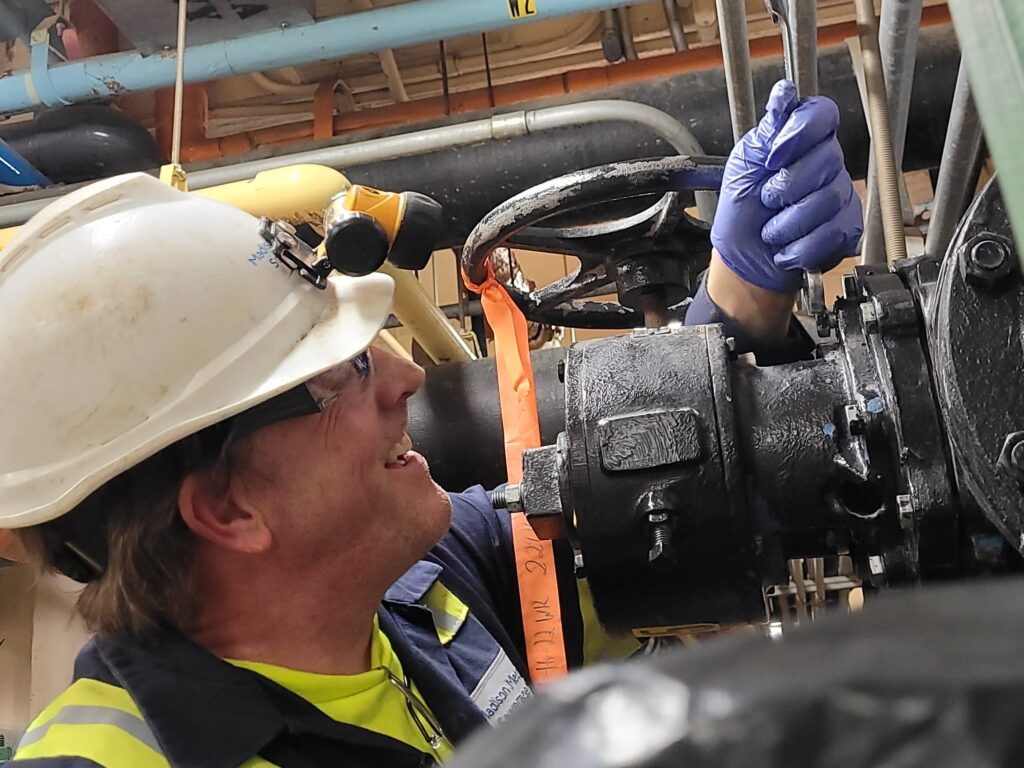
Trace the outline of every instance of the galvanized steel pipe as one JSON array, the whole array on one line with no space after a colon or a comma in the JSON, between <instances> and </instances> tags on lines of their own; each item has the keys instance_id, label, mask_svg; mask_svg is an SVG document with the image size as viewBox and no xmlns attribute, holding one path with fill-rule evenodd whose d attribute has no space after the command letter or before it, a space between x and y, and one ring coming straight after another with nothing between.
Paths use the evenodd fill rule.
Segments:
<instances>
[{"instance_id":1,"label":"galvanized steel pipe","mask_svg":"<svg viewBox=\"0 0 1024 768\"><path fill-rule=\"evenodd\" d=\"M878 171L878 197L885 239L885 256L891 261L906 257L906 243L903 229L902 208L890 126L884 78L875 25L873 0L854 0L862 54L872 138L872 149Z\"/></svg>"},{"instance_id":2,"label":"galvanized steel pipe","mask_svg":"<svg viewBox=\"0 0 1024 768\"><path fill-rule=\"evenodd\" d=\"M738 142L741 137L756 124L756 116L748 39L745 3L741 0L716 0L718 18L730 111L733 129L734 141Z\"/></svg>"},{"instance_id":3,"label":"galvanized steel pipe","mask_svg":"<svg viewBox=\"0 0 1024 768\"><path fill-rule=\"evenodd\" d=\"M966 60L961 60L953 100L953 104L937 181L930 224L925 247L926 255L935 258L942 258L948 248L960 219L970 204L980 171L983 130L972 95L968 78Z\"/></svg>"},{"instance_id":4,"label":"galvanized steel pipe","mask_svg":"<svg viewBox=\"0 0 1024 768\"><path fill-rule=\"evenodd\" d=\"M819 92L817 58L817 0L788 0L789 4L788 24L790 28L794 81L801 96L815 95Z\"/></svg>"},{"instance_id":5,"label":"galvanized steel pipe","mask_svg":"<svg viewBox=\"0 0 1024 768\"><path fill-rule=\"evenodd\" d=\"M674 49L678 52L687 50L688 46L684 29L678 18L675 0L662 0L662 3L668 29L673 43Z\"/></svg>"}]
</instances>

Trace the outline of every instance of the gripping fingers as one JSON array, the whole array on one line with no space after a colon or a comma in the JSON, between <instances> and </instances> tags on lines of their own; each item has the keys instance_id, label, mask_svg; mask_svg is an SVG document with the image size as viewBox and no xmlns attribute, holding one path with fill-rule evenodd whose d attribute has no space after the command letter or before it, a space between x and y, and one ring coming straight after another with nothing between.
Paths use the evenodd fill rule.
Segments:
<instances>
[{"instance_id":1,"label":"gripping fingers","mask_svg":"<svg viewBox=\"0 0 1024 768\"><path fill-rule=\"evenodd\" d=\"M828 185L812 192L798 202L785 208L768 221L762 230L762 239L769 246L782 247L807 235L821 225L837 217L846 205L850 204L850 197L854 194L851 180L844 168Z\"/></svg>"},{"instance_id":2,"label":"gripping fingers","mask_svg":"<svg viewBox=\"0 0 1024 768\"><path fill-rule=\"evenodd\" d=\"M844 258L854 253L863 230L861 202L851 188L850 198L842 207L838 214L818 226L807 234L788 244L774 256L774 261L778 267L785 270L815 270L826 271L833 268Z\"/></svg>"},{"instance_id":3,"label":"gripping fingers","mask_svg":"<svg viewBox=\"0 0 1024 768\"><path fill-rule=\"evenodd\" d=\"M778 210L795 203L831 183L844 169L844 159L842 150L834 133L791 165L783 168L765 182L761 192L761 201L767 208Z\"/></svg>"},{"instance_id":4,"label":"gripping fingers","mask_svg":"<svg viewBox=\"0 0 1024 768\"><path fill-rule=\"evenodd\" d=\"M765 107L766 111L755 130L757 139L762 143L766 150L770 150L772 142L791 116L798 103L796 86L789 80L780 80L773 87Z\"/></svg>"},{"instance_id":5,"label":"gripping fingers","mask_svg":"<svg viewBox=\"0 0 1024 768\"><path fill-rule=\"evenodd\" d=\"M770 170L778 170L791 164L836 131L839 124L839 108L830 98L817 96L802 100L775 137L766 162L766 167Z\"/></svg>"}]
</instances>

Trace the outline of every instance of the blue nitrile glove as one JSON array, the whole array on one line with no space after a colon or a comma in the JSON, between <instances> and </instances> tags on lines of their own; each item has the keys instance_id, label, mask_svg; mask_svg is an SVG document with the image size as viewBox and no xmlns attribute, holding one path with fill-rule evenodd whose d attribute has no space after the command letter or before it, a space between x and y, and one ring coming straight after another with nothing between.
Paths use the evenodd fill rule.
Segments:
<instances>
[{"instance_id":1,"label":"blue nitrile glove","mask_svg":"<svg viewBox=\"0 0 1024 768\"><path fill-rule=\"evenodd\" d=\"M854 252L863 229L861 204L844 164L843 152L835 135L839 120L838 106L827 97L812 97L798 100L794 84L784 80L774 85L760 124L748 132L732 150L726 166L716 215L711 232L712 243L728 268L744 280L765 289L786 293L799 290L803 271L827 271Z\"/></svg>"}]
</instances>

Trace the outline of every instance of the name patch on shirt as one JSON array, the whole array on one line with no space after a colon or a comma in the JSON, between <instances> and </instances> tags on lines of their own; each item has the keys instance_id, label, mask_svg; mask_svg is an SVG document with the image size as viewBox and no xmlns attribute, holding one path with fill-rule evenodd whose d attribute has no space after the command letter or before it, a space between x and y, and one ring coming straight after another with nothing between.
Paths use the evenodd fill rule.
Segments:
<instances>
[{"instance_id":1,"label":"name patch on shirt","mask_svg":"<svg viewBox=\"0 0 1024 768\"><path fill-rule=\"evenodd\" d=\"M498 654L472 693L472 699L484 714L489 724L495 726L505 720L512 712L533 695L525 679L516 668L503 650L499 650Z\"/></svg>"}]
</instances>

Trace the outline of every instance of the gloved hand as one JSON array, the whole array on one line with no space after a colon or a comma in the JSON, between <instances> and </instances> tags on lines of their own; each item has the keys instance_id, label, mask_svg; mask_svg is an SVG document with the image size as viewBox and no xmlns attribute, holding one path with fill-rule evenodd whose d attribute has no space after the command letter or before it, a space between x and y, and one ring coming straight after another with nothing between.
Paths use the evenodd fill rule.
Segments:
<instances>
[{"instance_id":1,"label":"gloved hand","mask_svg":"<svg viewBox=\"0 0 1024 768\"><path fill-rule=\"evenodd\" d=\"M783 293L795 292L800 289L803 271L827 271L854 252L863 229L861 204L844 164L843 152L835 135L839 120L838 106L827 97L812 97L798 100L794 84L783 79L774 86L759 125L749 131L732 150L726 166L716 215L711 232L712 243L727 267L739 277L762 288Z\"/></svg>"}]
</instances>

